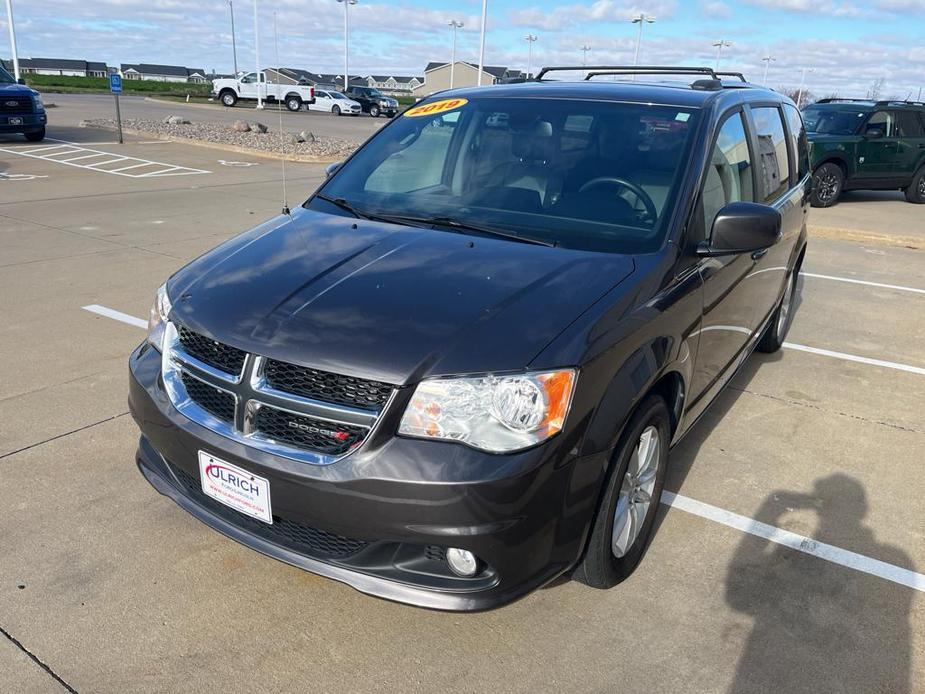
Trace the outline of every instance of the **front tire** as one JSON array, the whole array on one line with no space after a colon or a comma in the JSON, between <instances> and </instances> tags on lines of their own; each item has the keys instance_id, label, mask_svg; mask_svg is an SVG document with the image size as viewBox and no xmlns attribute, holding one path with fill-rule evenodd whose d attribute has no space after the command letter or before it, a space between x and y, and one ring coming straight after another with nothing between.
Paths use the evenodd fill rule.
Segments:
<instances>
[{"instance_id":1,"label":"front tire","mask_svg":"<svg viewBox=\"0 0 925 694\"><path fill-rule=\"evenodd\" d=\"M799 271L799 265L788 276L785 291L780 303L774 313L769 324L756 347L757 352L772 353L777 351L783 346L792 321L796 296Z\"/></svg>"},{"instance_id":2,"label":"front tire","mask_svg":"<svg viewBox=\"0 0 925 694\"><path fill-rule=\"evenodd\" d=\"M374 105L370 107L369 113L371 117L376 118L380 115L380 110L378 106Z\"/></svg>"},{"instance_id":3,"label":"front tire","mask_svg":"<svg viewBox=\"0 0 925 694\"><path fill-rule=\"evenodd\" d=\"M335 116L339 116L341 115L341 111L339 106L335 104L332 108L332 114Z\"/></svg>"},{"instance_id":4,"label":"front tire","mask_svg":"<svg viewBox=\"0 0 925 694\"><path fill-rule=\"evenodd\" d=\"M584 556L572 575L575 579L591 587L603 589L609 588L626 579L639 565L648 544L663 489L667 467L670 438L670 415L665 401L659 395L649 395L640 405L625 428L611 463L611 474L601 501Z\"/></svg>"},{"instance_id":5,"label":"front tire","mask_svg":"<svg viewBox=\"0 0 925 694\"><path fill-rule=\"evenodd\" d=\"M286 106L289 111L296 112L301 110L303 103L300 97L296 96L291 96L286 98Z\"/></svg>"},{"instance_id":6,"label":"front tire","mask_svg":"<svg viewBox=\"0 0 925 694\"><path fill-rule=\"evenodd\" d=\"M221 94L220 98L223 105L230 108L235 106L238 100L237 96L234 92L230 91L225 91Z\"/></svg>"},{"instance_id":7,"label":"front tire","mask_svg":"<svg viewBox=\"0 0 925 694\"><path fill-rule=\"evenodd\" d=\"M908 202L916 204L925 204L925 166L922 166L914 176L911 184L904 190L905 198Z\"/></svg>"},{"instance_id":8,"label":"front tire","mask_svg":"<svg viewBox=\"0 0 925 694\"><path fill-rule=\"evenodd\" d=\"M813 175L813 187L810 202L813 207L822 208L831 207L838 201L844 185L845 175L841 167L833 162L827 162L818 167Z\"/></svg>"},{"instance_id":9,"label":"front tire","mask_svg":"<svg viewBox=\"0 0 925 694\"><path fill-rule=\"evenodd\" d=\"M43 140L46 135L46 130L44 126L40 130L24 133L25 138L30 142L38 142Z\"/></svg>"}]
</instances>

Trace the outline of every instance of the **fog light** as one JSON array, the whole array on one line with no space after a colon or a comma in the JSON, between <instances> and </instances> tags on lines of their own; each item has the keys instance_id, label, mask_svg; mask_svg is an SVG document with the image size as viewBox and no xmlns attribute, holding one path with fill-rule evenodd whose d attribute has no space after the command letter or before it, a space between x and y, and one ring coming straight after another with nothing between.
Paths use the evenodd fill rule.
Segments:
<instances>
[{"instance_id":1,"label":"fog light","mask_svg":"<svg viewBox=\"0 0 925 694\"><path fill-rule=\"evenodd\" d=\"M455 548L448 548L446 552L446 559L452 571L459 576L464 577L472 577L478 572L478 561L474 554L466 550Z\"/></svg>"}]
</instances>

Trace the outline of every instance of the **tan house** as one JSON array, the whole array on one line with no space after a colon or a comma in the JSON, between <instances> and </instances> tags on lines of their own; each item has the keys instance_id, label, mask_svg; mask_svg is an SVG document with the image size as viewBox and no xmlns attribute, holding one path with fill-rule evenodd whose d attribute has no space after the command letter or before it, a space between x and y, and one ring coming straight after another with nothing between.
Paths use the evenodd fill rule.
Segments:
<instances>
[{"instance_id":1,"label":"tan house","mask_svg":"<svg viewBox=\"0 0 925 694\"><path fill-rule=\"evenodd\" d=\"M470 62L457 61L452 71L450 63L432 62L427 65L424 76L424 84L415 87L412 92L415 97L422 98L439 91L449 89L451 73L453 71L453 87L477 86L478 82L478 66ZM484 66L482 72L482 85L491 85L507 79L522 77L523 73L518 70L512 70L505 67Z\"/></svg>"}]
</instances>

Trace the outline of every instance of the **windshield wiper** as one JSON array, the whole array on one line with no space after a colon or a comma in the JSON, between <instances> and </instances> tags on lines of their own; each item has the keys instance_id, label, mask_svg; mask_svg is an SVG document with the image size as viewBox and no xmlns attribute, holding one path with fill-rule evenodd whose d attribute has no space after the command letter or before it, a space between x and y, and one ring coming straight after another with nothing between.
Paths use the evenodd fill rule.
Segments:
<instances>
[{"instance_id":1,"label":"windshield wiper","mask_svg":"<svg viewBox=\"0 0 925 694\"><path fill-rule=\"evenodd\" d=\"M556 247L559 243L520 235L493 227L485 226L462 221L448 216L425 217L380 215L379 219L401 223L445 226L461 232L469 231L498 238L503 238L518 242L549 247Z\"/></svg>"},{"instance_id":2,"label":"windshield wiper","mask_svg":"<svg viewBox=\"0 0 925 694\"><path fill-rule=\"evenodd\" d=\"M372 215L370 215L355 207L353 205L343 198L336 198L320 193L316 193L314 197L315 197L330 203L352 214L358 218L371 220L376 218Z\"/></svg>"}]
</instances>

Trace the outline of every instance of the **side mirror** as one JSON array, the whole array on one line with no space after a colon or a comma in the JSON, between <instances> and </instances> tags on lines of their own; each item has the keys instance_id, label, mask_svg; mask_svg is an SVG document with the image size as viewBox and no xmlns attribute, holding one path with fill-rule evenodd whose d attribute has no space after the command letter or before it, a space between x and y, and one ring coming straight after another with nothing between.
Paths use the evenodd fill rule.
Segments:
<instances>
[{"instance_id":1,"label":"side mirror","mask_svg":"<svg viewBox=\"0 0 925 694\"><path fill-rule=\"evenodd\" d=\"M20 78L16 80L18 85L26 85L26 82L24 78L20 77Z\"/></svg>"},{"instance_id":2,"label":"side mirror","mask_svg":"<svg viewBox=\"0 0 925 694\"><path fill-rule=\"evenodd\" d=\"M882 130L878 128L868 128L865 132L864 137L867 139L878 139L883 138L884 134Z\"/></svg>"},{"instance_id":3,"label":"side mirror","mask_svg":"<svg viewBox=\"0 0 925 694\"><path fill-rule=\"evenodd\" d=\"M330 177L339 170L343 164L343 161L339 161L330 164L325 167L325 171L326 177Z\"/></svg>"},{"instance_id":4,"label":"side mirror","mask_svg":"<svg viewBox=\"0 0 925 694\"><path fill-rule=\"evenodd\" d=\"M752 252L768 248L778 242L781 237L782 218L779 212L773 208L765 205L748 202L733 202L722 208L713 222L711 240L703 242L698 248L698 256L713 256Z\"/></svg>"}]
</instances>

